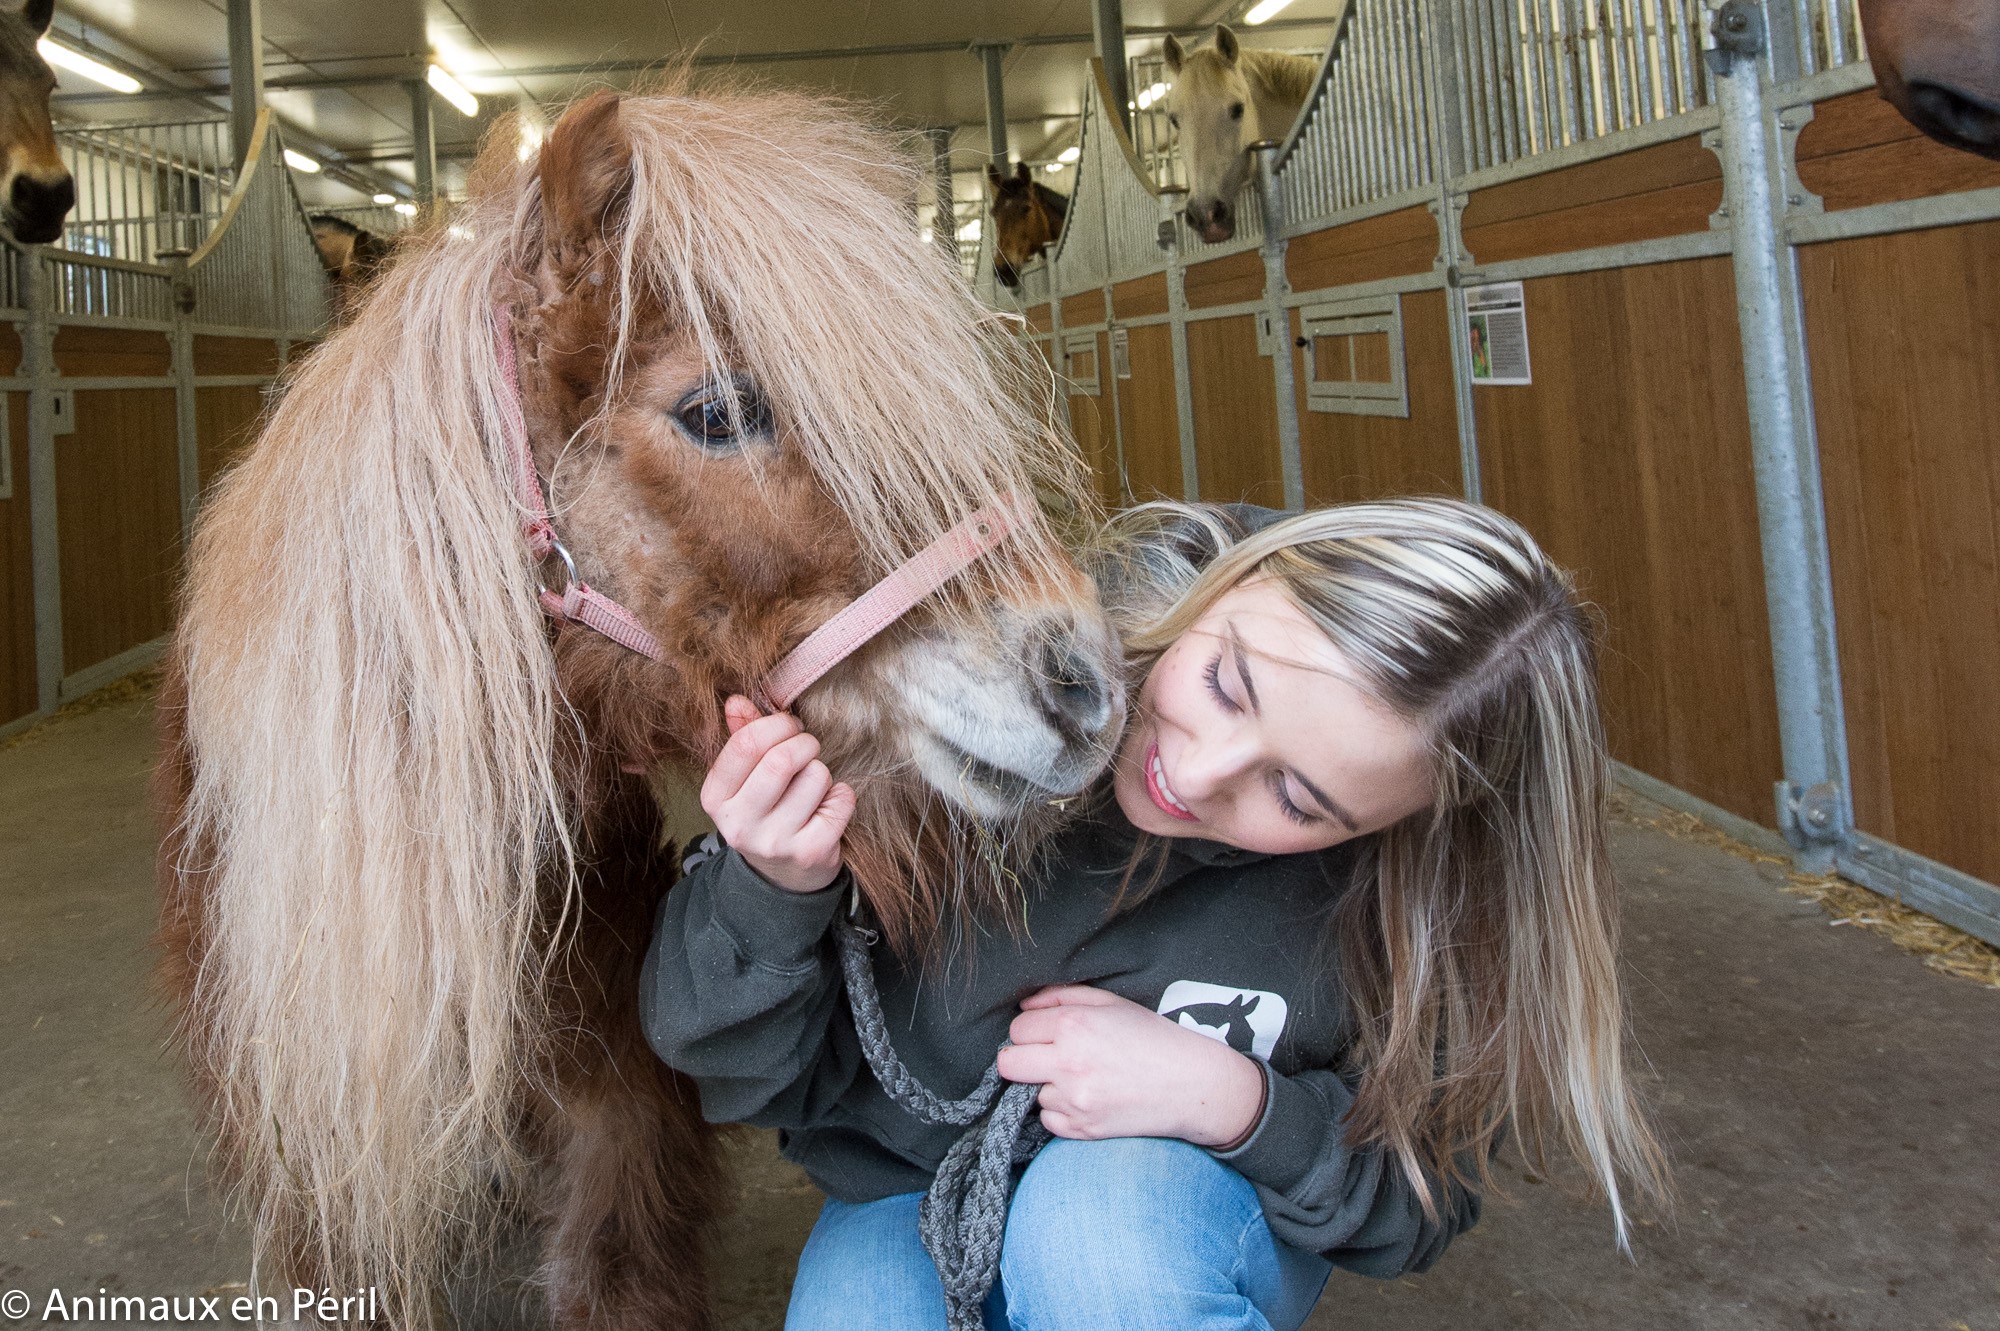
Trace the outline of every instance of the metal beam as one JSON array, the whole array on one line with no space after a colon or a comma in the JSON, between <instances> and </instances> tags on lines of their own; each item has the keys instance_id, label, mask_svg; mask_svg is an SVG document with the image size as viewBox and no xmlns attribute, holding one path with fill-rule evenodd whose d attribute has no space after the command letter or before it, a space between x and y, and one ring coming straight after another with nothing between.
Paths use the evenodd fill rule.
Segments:
<instances>
[{"instance_id":1,"label":"metal beam","mask_svg":"<svg viewBox=\"0 0 2000 1331\"><path fill-rule=\"evenodd\" d=\"M990 160L993 166L1004 173L1010 160L1005 112L1003 59L1008 48L1003 45L983 45L974 48L980 56L984 64L985 87Z\"/></svg>"},{"instance_id":2,"label":"metal beam","mask_svg":"<svg viewBox=\"0 0 2000 1331\"><path fill-rule=\"evenodd\" d=\"M1114 113L1129 135L1131 127L1129 72L1126 56L1126 37L1121 0L1093 0L1093 34L1096 53L1104 65Z\"/></svg>"},{"instance_id":3,"label":"metal beam","mask_svg":"<svg viewBox=\"0 0 2000 1331\"><path fill-rule=\"evenodd\" d=\"M934 127L928 131L933 153L934 203L933 238L956 263L960 257L956 228L951 156L952 129L948 127Z\"/></svg>"},{"instance_id":4,"label":"metal beam","mask_svg":"<svg viewBox=\"0 0 2000 1331\"><path fill-rule=\"evenodd\" d=\"M411 106L415 200L419 208L429 208L435 197L436 155L434 129L434 113L432 91L424 79L411 79L406 84Z\"/></svg>"},{"instance_id":5,"label":"metal beam","mask_svg":"<svg viewBox=\"0 0 2000 1331\"><path fill-rule=\"evenodd\" d=\"M247 155L259 112L264 106L264 74L260 0L228 0L227 19L229 58L230 118L234 163L239 172Z\"/></svg>"}]
</instances>

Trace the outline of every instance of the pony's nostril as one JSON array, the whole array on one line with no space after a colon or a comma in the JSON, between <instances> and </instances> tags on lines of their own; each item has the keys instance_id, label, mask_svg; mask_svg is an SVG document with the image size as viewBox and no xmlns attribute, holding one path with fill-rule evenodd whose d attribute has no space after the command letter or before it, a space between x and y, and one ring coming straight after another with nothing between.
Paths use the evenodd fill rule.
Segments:
<instances>
[{"instance_id":1,"label":"pony's nostril","mask_svg":"<svg viewBox=\"0 0 2000 1331\"><path fill-rule=\"evenodd\" d=\"M1038 684L1040 699L1051 720L1066 734L1079 737L1091 737L1101 731L1110 719L1114 691L1113 682L1087 657L1067 643L1052 643L1043 650L1043 669Z\"/></svg>"},{"instance_id":2,"label":"pony's nostril","mask_svg":"<svg viewBox=\"0 0 2000 1331\"><path fill-rule=\"evenodd\" d=\"M1229 220L1231 212L1230 206L1226 201L1218 200L1213 206L1211 212L1211 220L1217 223L1223 223Z\"/></svg>"},{"instance_id":3,"label":"pony's nostril","mask_svg":"<svg viewBox=\"0 0 2000 1331\"><path fill-rule=\"evenodd\" d=\"M1909 88L1911 108L1921 125L1934 133L1974 151L1992 155L2000 151L2000 110L1960 90L1939 83L1915 82Z\"/></svg>"},{"instance_id":4,"label":"pony's nostril","mask_svg":"<svg viewBox=\"0 0 2000 1331\"><path fill-rule=\"evenodd\" d=\"M24 175L17 175L8 194L8 209L16 238L27 243L46 243L60 235L63 219L75 202L75 187L72 179L66 175L52 182L40 180Z\"/></svg>"}]
</instances>

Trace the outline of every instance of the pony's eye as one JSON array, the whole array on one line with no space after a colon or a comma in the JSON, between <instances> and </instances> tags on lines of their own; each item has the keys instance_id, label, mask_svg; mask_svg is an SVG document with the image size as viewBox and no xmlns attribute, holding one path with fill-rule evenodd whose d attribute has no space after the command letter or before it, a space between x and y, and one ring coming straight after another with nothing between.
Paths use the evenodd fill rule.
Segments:
<instances>
[{"instance_id":1,"label":"pony's eye","mask_svg":"<svg viewBox=\"0 0 2000 1331\"><path fill-rule=\"evenodd\" d=\"M1230 105L1229 110L1230 117L1234 120L1241 120L1246 106L1241 102L1235 102Z\"/></svg>"},{"instance_id":2,"label":"pony's eye","mask_svg":"<svg viewBox=\"0 0 2000 1331\"><path fill-rule=\"evenodd\" d=\"M715 451L724 451L741 446L746 441L768 437L772 432L773 424L768 404L753 384L740 380L720 383L706 383L690 392L675 408L674 417L681 430L702 447Z\"/></svg>"}]
</instances>

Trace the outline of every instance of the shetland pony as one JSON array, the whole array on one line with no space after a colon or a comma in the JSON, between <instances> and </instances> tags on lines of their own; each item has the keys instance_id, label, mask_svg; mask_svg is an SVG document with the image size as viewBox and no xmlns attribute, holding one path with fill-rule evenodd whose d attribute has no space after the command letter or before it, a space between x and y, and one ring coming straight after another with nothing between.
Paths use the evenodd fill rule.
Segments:
<instances>
[{"instance_id":1,"label":"shetland pony","mask_svg":"<svg viewBox=\"0 0 2000 1331\"><path fill-rule=\"evenodd\" d=\"M803 635L882 574L977 509L1030 496L1087 519L1081 465L1050 425L1049 383L914 223L927 164L838 104L794 93L691 92L680 75L648 95L594 94L571 108L528 164L500 132L478 163L467 208L405 244L356 317L302 362L256 444L222 482L199 519L163 703L162 979L179 1008L178 1039L253 1223L262 1284L381 1290L390 1326L435 1324L442 1273L485 1247L503 1213L540 1224L543 1286L556 1328L633 1331L710 1326L704 1244L720 1191L716 1144L691 1087L651 1054L637 1018L638 970L671 868L647 774L702 771L723 745L722 698L749 689ZM860 792L846 858L890 945L920 956L961 912L1007 913L1014 860L1103 765L1124 713L1116 644L1056 525L1031 511L1003 546L831 673L797 705L831 768ZM497 306L508 315L534 466L579 576L624 605L664 648L657 662L572 623L547 623L536 590L568 575L530 559L510 478Z\"/></svg>"},{"instance_id":2,"label":"shetland pony","mask_svg":"<svg viewBox=\"0 0 2000 1331\"><path fill-rule=\"evenodd\" d=\"M1018 288L1021 270L1033 259L1044 253L1060 235L1069 207L1069 198L1035 181L1028 163L1021 162L1011 176L1005 176L990 162L985 170L994 194L990 209L994 227L994 263L996 279L1009 288Z\"/></svg>"},{"instance_id":3,"label":"shetland pony","mask_svg":"<svg viewBox=\"0 0 2000 1331\"><path fill-rule=\"evenodd\" d=\"M1216 243L1232 239L1236 227L1235 204L1250 175L1249 143L1285 137L1310 94L1318 65L1311 58L1242 47L1230 26L1217 24L1212 45L1188 52L1171 33L1163 46L1165 62L1175 78L1168 95L1169 116L1185 165L1190 186L1184 214L1205 242Z\"/></svg>"},{"instance_id":4,"label":"shetland pony","mask_svg":"<svg viewBox=\"0 0 2000 1331\"><path fill-rule=\"evenodd\" d=\"M50 243L61 236L64 218L75 203L75 184L59 153L52 126L49 99L57 83L36 45L51 23L55 0L29 0L19 9L0 9L0 154L0 221L17 241L30 244Z\"/></svg>"},{"instance_id":5,"label":"shetland pony","mask_svg":"<svg viewBox=\"0 0 2000 1331\"><path fill-rule=\"evenodd\" d=\"M1982 0L1858 0L1867 49L1881 95L1922 132L1950 146L1991 158L2000 158L2000 1Z\"/></svg>"},{"instance_id":6,"label":"shetland pony","mask_svg":"<svg viewBox=\"0 0 2000 1331\"><path fill-rule=\"evenodd\" d=\"M388 240L334 214L317 214L308 219L316 252L327 275L334 320L342 324L351 318L363 293L391 256L391 245Z\"/></svg>"}]
</instances>

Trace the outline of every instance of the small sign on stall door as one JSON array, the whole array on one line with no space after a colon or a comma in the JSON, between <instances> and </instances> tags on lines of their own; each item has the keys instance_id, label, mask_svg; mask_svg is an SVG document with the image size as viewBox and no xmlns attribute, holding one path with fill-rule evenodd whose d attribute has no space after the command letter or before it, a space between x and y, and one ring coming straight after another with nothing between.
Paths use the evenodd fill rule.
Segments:
<instances>
[{"instance_id":1,"label":"small sign on stall door","mask_svg":"<svg viewBox=\"0 0 2000 1331\"><path fill-rule=\"evenodd\" d=\"M1132 379L1129 342L1129 330L1121 327L1113 329L1111 333L1111 356L1115 379Z\"/></svg>"},{"instance_id":2,"label":"small sign on stall door","mask_svg":"<svg viewBox=\"0 0 2000 1331\"><path fill-rule=\"evenodd\" d=\"M1473 383L1495 385L1524 385L1532 383L1522 283L1516 282L1466 288L1468 355Z\"/></svg>"}]
</instances>

